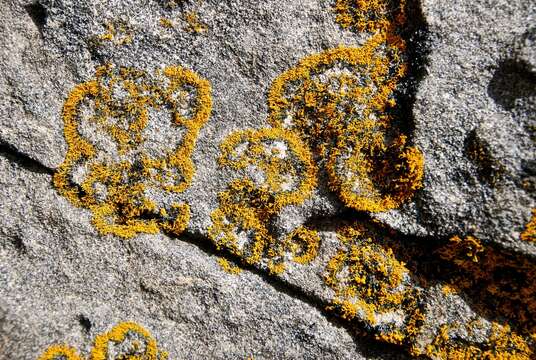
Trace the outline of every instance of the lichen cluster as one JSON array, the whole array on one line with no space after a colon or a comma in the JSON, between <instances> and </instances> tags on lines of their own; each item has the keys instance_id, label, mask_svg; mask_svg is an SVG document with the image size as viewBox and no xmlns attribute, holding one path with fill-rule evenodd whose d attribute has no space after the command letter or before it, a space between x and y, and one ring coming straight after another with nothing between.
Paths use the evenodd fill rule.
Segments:
<instances>
[{"instance_id":1,"label":"lichen cluster","mask_svg":"<svg viewBox=\"0 0 536 360\"><path fill-rule=\"evenodd\" d=\"M416 291L410 282L409 270L405 266L404 262L397 259L392 249L388 243L378 241L377 235L361 223L356 223L351 226L345 226L340 228L337 235L340 245L335 255L328 262L325 269L324 277L325 283L336 292L332 303L328 308L336 311L346 320L360 319L367 327L378 331L378 337L392 343L401 344L408 334L403 325L407 322L406 315L416 311Z\"/></svg>"},{"instance_id":2,"label":"lichen cluster","mask_svg":"<svg viewBox=\"0 0 536 360\"><path fill-rule=\"evenodd\" d=\"M448 303L450 297L466 296L471 299L471 307L475 314L466 319L452 319L448 315L443 319L428 320L425 315L413 332L416 336L405 338L410 354L417 356L424 355L433 359L499 359L528 360L534 358L536 335L536 268L530 259L524 258L518 254L501 251L491 246L484 246L480 240L472 236L461 237L455 236L447 243L436 249L423 254L428 264L419 264L420 269L411 269L410 274L424 290L433 285L424 279L432 278L434 283L439 281L442 286L443 302ZM425 343L421 340L423 336L431 340ZM438 325L435 329L429 327Z\"/></svg>"},{"instance_id":3,"label":"lichen cluster","mask_svg":"<svg viewBox=\"0 0 536 360\"><path fill-rule=\"evenodd\" d=\"M525 228L523 232L521 233L520 238L525 241L536 243L536 209L533 209L532 212L531 220L527 223Z\"/></svg>"},{"instance_id":4,"label":"lichen cluster","mask_svg":"<svg viewBox=\"0 0 536 360\"><path fill-rule=\"evenodd\" d=\"M267 100L269 113L266 122L269 127L235 131L221 143L218 164L222 172L231 174L225 190L218 194L218 208L212 212L208 235L218 249L224 249L245 264L266 267L272 275L282 273L290 262L306 266L316 259L321 247L321 235L311 226L300 226L283 234L276 234L273 224L285 207L300 205L312 196L324 174L330 188L347 207L360 211L379 212L397 208L411 197L422 185L424 162L422 153L396 125L396 93L408 71L406 43L402 35L406 20L406 0L334 0L336 20L343 28L370 34L362 47L342 46L305 57L273 81ZM152 78L142 71L104 66L98 69L94 80L78 85L70 94L64 106L65 135L69 148L66 158L54 177L54 183L60 192L74 204L92 210L94 224L101 233L128 237L162 230L178 234L186 228L190 213L188 204L179 202L176 197L190 186L194 173L191 156L200 129L211 114L210 84L192 72L180 67L167 67ZM448 323L429 330L425 304L428 289L432 287L417 267L408 264L407 248L402 251L398 240L378 231L374 222L354 222L337 228L337 249L324 264L323 281L333 297L328 308L348 321L359 323L379 340L405 347L412 355L443 359L531 359L536 339L536 268L529 260L487 248L475 236L452 237L447 244L425 255L433 262L443 298L469 293L477 300L473 306L481 315L466 323ZM135 359L156 359L156 344L142 328L126 322L96 339L91 359L106 359L109 343L123 343L129 333L141 334L142 344L131 351L145 351L146 357L125 357ZM166 116L180 139L168 149L151 149L151 121ZM52 345L40 359L80 359L72 348ZM524 241L534 241L534 212L521 237ZM217 261L225 271L237 275L241 269L224 257ZM484 149L469 146L468 150L483 165ZM473 342L457 336L461 331L469 338L478 333L481 339ZM179 6L180 1L165 1L169 8ZM161 25L170 28L171 23L163 19ZM91 136L91 128L104 142ZM196 20L191 17L194 32Z\"/></svg>"},{"instance_id":5,"label":"lichen cluster","mask_svg":"<svg viewBox=\"0 0 536 360\"><path fill-rule=\"evenodd\" d=\"M335 191L346 206L362 211L378 212L395 208L412 196L421 185L423 174L423 158L419 149L407 145L407 137L393 129L389 110L397 105L393 93L408 69L404 61L406 44L392 27L375 25L376 31L364 46L356 48L342 46L303 58L298 64L275 79L269 91L268 100L269 115L267 121L272 127L259 130L247 130L232 134L222 143L219 165L242 174L240 179L231 181L227 190L219 195L220 206L213 214L209 235L219 248L225 247L249 264L257 263L264 258L270 258L269 268L278 272L284 268L273 264L274 259L280 259L288 249L286 240L274 238L269 229L270 222L284 206L301 204L317 186L318 168L323 168L328 175L330 188ZM305 241L315 241L316 234L310 232Z\"/></svg>"},{"instance_id":6,"label":"lichen cluster","mask_svg":"<svg viewBox=\"0 0 536 360\"><path fill-rule=\"evenodd\" d=\"M231 181L226 190L218 195L220 207L211 214L212 224L209 230L209 236L219 248L225 248L241 258L246 264L255 264L265 259L270 270L277 273L283 270L282 260L285 252L291 248L294 239L301 243L307 243L312 235L305 230L290 235L286 241L279 241L272 234L269 228L269 221L286 206L301 203L310 195L316 184L316 169L311 154L295 133L279 128L266 128L258 130L246 130L233 133L221 144L221 155L218 160L220 166L238 173L240 177ZM307 261L314 245L306 245L305 254L297 256L297 261Z\"/></svg>"},{"instance_id":7,"label":"lichen cluster","mask_svg":"<svg viewBox=\"0 0 536 360\"><path fill-rule=\"evenodd\" d=\"M168 29L172 29L176 27L176 24L181 23L184 25L182 29L188 32L199 34L207 32L208 27L199 16L198 9L203 0L161 0L160 2L162 6L167 12L169 17L164 17L159 20L159 25ZM176 10L180 13L178 15Z\"/></svg>"},{"instance_id":8,"label":"lichen cluster","mask_svg":"<svg viewBox=\"0 0 536 360\"><path fill-rule=\"evenodd\" d=\"M285 72L275 80L269 92L268 105L270 113L268 121L274 126L297 132L314 154L316 162L325 168L331 188L348 207L361 211L378 212L395 208L412 196L415 190L421 187L423 172L423 155L417 148L407 145L407 137L392 127L392 116L389 111L396 106L394 92L407 71L405 60L406 46L404 41L391 26L382 26L373 34L363 47L355 48L343 46L306 57L293 68Z\"/></svg>"},{"instance_id":9,"label":"lichen cluster","mask_svg":"<svg viewBox=\"0 0 536 360\"><path fill-rule=\"evenodd\" d=\"M498 359L527 360L533 358L536 338L536 268L530 260L514 254L507 254L492 247L485 247L480 240L472 236L462 237L455 236L446 244L433 250L414 249L389 235L389 230L377 223L365 222L357 222L341 226L337 233L339 246L324 268L324 282L333 290L334 296L328 309L335 312L343 319L359 323L369 334L382 341L404 346L412 356L424 356L434 359ZM428 298L438 296L436 288L438 283L442 285L443 302L449 297L470 296L475 314L464 320L428 318L436 312L426 306Z\"/></svg>"},{"instance_id":10,"label":"lichen cluster","mask_svg":"<svg viewBox=\"0 0 536 360\"><path fill-rule=\"evenodd\" d=\"M336 20L343 28L359 31L367 31L374 32L380 30L388 30L392 31L404 26L406 19L406 0L335 0L335 4L334 9L337 15Z\"/></svg>"},{"instance_id":11,"label":"lichen cluster","mask_svg":"<svg viewBox=\"0 0 536 360\"><path fill-rule=\"evenodd\" d=\"M454 266L448 268L449 274L448 282L450 286L465 292L471 292L479 299L476 305L490 309L492 313L499 314L503 318L508 319L515 324L519 332L536 340L536 267L531 259L527 259L508 252L500 252L495 249L482 246L478 240L470 235L464 238L455 237L446 245L437 251L441 259Z\"/></svg>"},{"instance_id":12,"label":"lichen cluster","mask_svg":"<svg viewBox=\"0 0 536 360\"><path fill-rule=\"evenodd\" d=\"M155 233L161 230L179 234L186 228L190 217L189 204L176 201L176 196L186 190L191 184L195 171L191 158L199 131L211 114L211 88L209 82L199 77L196 73L178 66L171 66L156 72L154 78L150 78L145 72L130 68L116 68L110 64L97 68L95 79L78 85L70 93L63 107L64 131L68 149L65 159L54 176L54 184L59 192L75 205L89 209L93 215L92 222L101 234L112 234L127 238L143 233ZM160 145L165 139L157 138L160 125L177 135L163 150Z\"/></svg>"},{"instance_id":13,"label":"lichen cluster","mask_svg":"<svg viewBox=\"0 0 536 360\"><path fill-rule=\"evenodd\" d=\"M496 323L492 323L491 328L486 330L486 340L480 344L472 344L455 337L450 334L459 328L463 328L470 333L482 331L482 324L476 322L467 327L461 324L445 325L441 326L437 334L431 343L427 345L425 354L434 359L451 359L455 360L476 359L522 360L528 360L533 358L533 352L525 340L514 332L507 326L502 326Z\"/></svg>"},{"instance_id":14,"label":"lichen cluster","mask_svg":"<svg viewBox=\"0 0 536 360\"><path fill-rule=\"evenodd\" d=\"M168 358L167 352L158 349L157 343L153 336L145 329L141 326L133 322L122 322L107 332L99 335L95 338L93 347L87 359L92 360L120 359L127 360L164 360ZM78 354L76 350L66 345L51 345L37 360L81 360L84 358Z\"/></svg>"},{"instance_id":15,"label":"lichen cluster","mask_svg":"<svg viewBox=\"0 0 536 360\"><path fill-rule=\"evenodd\" d=\"M134 32L132 28L129 24L124 21L116 19L116 20L109 21L104 24L106 31L103 33L91 39L92 44L98 46L102 46L108 43L118 46L130 45L133 41Z\"/></svg>"}]
</instances>

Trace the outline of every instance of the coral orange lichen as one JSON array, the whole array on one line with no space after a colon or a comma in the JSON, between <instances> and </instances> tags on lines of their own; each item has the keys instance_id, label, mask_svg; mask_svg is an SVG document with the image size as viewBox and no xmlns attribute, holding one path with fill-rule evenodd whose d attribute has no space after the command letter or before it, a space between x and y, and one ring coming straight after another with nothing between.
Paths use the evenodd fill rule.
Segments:
<instances>
[{"instance_id":1,"label":"coral orange lichen","mask_svg":"<svg viewBox=\"0 0 536 360\"><path fill-rule=\"evenodd\" d=\"M37 359L40 360L83 360L78 354L75 349L64 345L52 345Z\"/></svg>"},{"instance_id":2,"label":"coral orange lichen","mask_svg":"<svg viewBox=\"0 0 536 360\"><path fill-rule=\"evenodd\" d=\"M87 360L104 360L109 359L113 356L114 359L134 360L164 360L168 358L168 354L158 349L156 341L150 333L141 326L133 322L123 322L114 327L113 329L106 333L99 335L95 338L94 345ZM69 347L61 345L53 345L46 350L39 358L39 360L58 360L62 359L69 360L82 360L75 350Z\"/></svg>"},{"instance_id":3,"label":"coral orange lichen","mask_svg":"<svg viewBox=\"0 0 536 360\"><path fill-rule=\"evenodd\" d=\"M521 239L525 241L532 242L536 243L536 209L532 209L532 215L531 219L526 225L525 229L521 234Z\"/></svg>"},{"instance_id":4,"label":"coral orange lichen","mask_svg":"<svg viewBox=\"0 0 536 360\"><path fill-rule=\"evenodd\" d=\"M326 266L324 279L326 284L336 292L333 302L333 308L339 310L344 318L353 318L357 316L371 326L377 325L379 316L389 313L395 313L404 303L413 302L412 288L408 286L409 272L404 263L395 258L392 249L375 241L374 234L360 223L339 229L338 236L341 245L339 250L329 261ZM393 339L400 337L392 335Z\"/></svg>"},{"instance_id":5,"label":"coral orange lichen","mask_svg":"<svg viewBox=\"0 0 536 360\"><path fill-rule=\"evenodd\" d=\"M258 263L264 255L269 260L268 266L271 272L278 273L284 269L280 262L284 248L282 242L277 242L268 230L267 223L285 206L302 203L310 195L316 184L316 171L311 154L295 134L287 130L276 128L267 128L258 130L248 130L232 133L221 145L221 155L218 161L221 166L243 174L242 178L230 182L227 190L219 194L220 207L211 214L212 224L209 230L209 236L219 248L226 248L249 264Z\"/></svg>"},{"instance_id":6,"label":"coral orange lichen","mask_svg":"<svg viewBox=\"0 0 536 360\"><path fill-rule=\"evenodd\" d=\"M112 64L97 68L96 79L77 85L66 100L63 108L64 130L68 148L65 160L58 169L54 177L54 184L60 193L77 206L88 208L93 214L93 223L101 234L112 234L127 238L143 233L156 233L161 229L178 234L184 230L189 220L189 204L157 204L158 198L151 198L150 193L156 191L165 194L182 193L189 187L195 172L191 158L199 131L211 114L211 85L192 71L180 67L168 66L152 80L145 72L129 68L116 69ZM156 156L147 152L154 146L147 138L150 111L168 112L172 130L183 133L179 143ZM89 134L82 133L85 127L91 129ZM109 139L103 144L98 142L104 139ZM101 139L94 140L95 133Z\"/></svg>"}]
</instances>

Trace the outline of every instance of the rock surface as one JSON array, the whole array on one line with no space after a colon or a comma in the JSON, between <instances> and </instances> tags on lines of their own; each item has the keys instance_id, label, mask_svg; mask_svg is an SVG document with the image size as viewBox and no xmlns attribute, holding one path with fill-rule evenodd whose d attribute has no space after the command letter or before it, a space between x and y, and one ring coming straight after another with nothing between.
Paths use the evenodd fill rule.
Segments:
<instances>
[{"instance_id":1,"label":"rock surface","mask_svg":"<svg viewBox=\"0 0 536 360\"><path fill-rule=\"evenodd\" d=\"M521 241L519 235L531 218L531 210L535 207L534 190L534 129L536 118L536 87L531 67L534 48L530 26L536 16L533 5L526 1L456 1L452 2L422 1L423 11L430 33L430 49L425 76L419 86L413 109L415 125L414 141L423 150L426 161L424 188L415 197L415 208L408 211L408 216L390 221L393 226L411 230L409 223L415 223L425 228L421 232L430 235L474 234L482 240L517 249L528 254L536 254L535 245Z\"/></svg>"},{"instance_id":2,"label":"rock surface","mask_svg":"<svg viewBox=\"0 0 536 360\"><path fill-rule=\"evenodd\" d=\"M34 359L50 345L56 343L67 343L83 352L89 352L94 337L117 323L129 320L141 323L157 337L160 348L168 350L170 359L193 358L288 358L367 359L404 357L376 349L353 335L351 331L327 319L317 308L270 285L261 276L248 272L233 276L221 270L216 257L187 242L160 236L141 236L130 241L114 238L102 239L89 224L87 214L70 206L51 186L51 176L24 168L12 162L13 158L1 156L0 163L2 176L1 197L3 205L0 215L3 219L1 232L0 325L2 336L0 359Z\"/></svg>"},{"instance_id":3,"label":"rock surface","mask_svg":"<svg viewBox=\"0 0 536 360\"><path fill-rule=\"evenodd\" d=\"M424 159L423 187L396 209L380 212L350 210L329 183L329 161L307 147L311 144L293 132L274 130L269 103L277 78L305 59L337 49L366 48L374 36L344 25L333 9L347 0L254 1L180 0L48 1L0 0L0 46L0 260L0 359L35 359L53 344L68 344L87 356L96 338L121 322L132 321L146 328L171 358L280 358L387 359L421 355L436 359L463 357L530 358L536 350L536 242L529 232L535 197L536 60L534 27L536 11L529 0L407 0L407 26L392 30L409 44L400 61L408 61L409 74L396 87L392 129L385 136L394 143L399 130ZM268 141L271 159L288 160L294 171L290 189L307 173L309 156L318 170L314 185L303 199L276 202L277 195L255 187L269 176L258 172L259 161L239 169L221 166L221 147L235 132L252 129L280 137ZM261 225L242 224L243 231L236 230L237 247L223 246L214 232L217 210L225 208L224 190L241 201L245 188L250 202L223 215L223 228L234 215L261 214ZM172 192L158 175L160 163L146 162L145 155L165 158L169 147L187 152L170 174L182 189ZM122 138L121 115L144 117L138 107L149 108L141 142L132 126ZM350 74L347 68L333 66L314 75L326 84L332 75ZM68 136L69 103L73 105L79 139ZM99 110L98 99L115 123L91 122ZM254 249L256 231L269 239L257 260ZM111 100L91 89L91 82L110 90ZM110 203L119 214L110 227L106 222ZM209 84L211 106L201 102L204 84ZM118 166L99 176L96 167L112 162ZM121 73L121 66L143 71L143 75ZM173 223L174 209L183 215L186 203L188 215ZM141 213L125 216L139 199ZM229 159L246 153L252 138ZM173 79L190 82L171 91ZM187 134L194 134L195 144L188 152ZM71 176L64 188L60 178L63 170ZM187 169L190 157L195 170L190 180ZM153 187L140 196L136 186ZM124 195L112 193L127 183ZM182 129L171 124L170 118L179 119ZM232 193L232 180L243 186ZM132 163L127 170L120 166L121 161ZM245 173L251 184L240 183ZM270 206L255 203L265 198Z\"/></svg>"}]
</instances>

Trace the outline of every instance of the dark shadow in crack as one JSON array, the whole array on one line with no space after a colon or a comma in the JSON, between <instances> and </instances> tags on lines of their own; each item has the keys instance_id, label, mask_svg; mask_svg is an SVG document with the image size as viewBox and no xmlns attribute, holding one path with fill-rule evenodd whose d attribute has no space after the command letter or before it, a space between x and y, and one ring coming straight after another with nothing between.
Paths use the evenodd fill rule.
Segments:
<instances>
[{"instance_id":1,"label":"dark shadow in crack","mask_svg":"<svg viewBox=\"0 0 536 360\"><path fill-rule=\"evenodd\" d=\"M0 156L6 159L11 162L15 163L22 168L28 171L35 173L42 174L53 175L55 170L44 165L40 162L32 158L26 154L22 152L17 149L12 145L0 140Z\"/></svg>"},{"instance_id":2,"label":"dark shadow in crack","mask_svg":"<svg viewBox=\"0 0 536 360\"><path fill-rule=\"evenodd\" d=\"M42 38L43 36L43 30L47 20L48 15L45 7L38 1L37 1L24 6L25 9L28 14L37 28Z\"/></svg>"},{"instance_id":3,"label":"dark shadow in crack","mask_svg":"<svg viewBox=\"0 0 536 360\"><path fill-rule=\"evenodd\" d=\"M523 100L536 94L536 75L526 70L524 64L511 60L506 60L499 64L488 86L488 95L500 106L506 110L513 111L517 105L522 105Z\"/></svg>"}]
</instances>

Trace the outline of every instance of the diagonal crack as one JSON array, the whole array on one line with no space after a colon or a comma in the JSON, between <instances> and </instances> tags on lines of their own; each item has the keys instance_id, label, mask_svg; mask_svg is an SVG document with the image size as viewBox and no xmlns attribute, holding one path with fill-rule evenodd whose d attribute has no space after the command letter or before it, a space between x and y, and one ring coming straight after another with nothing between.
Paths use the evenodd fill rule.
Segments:
<instances>
[{"instance_id":1,"label":"diagonal crack","mask_svg":"<svg viewBox=\"0 0 536 360\"><path fill-rule=\"evenodd\" d=\"M327 319L329 323L336 327L343 328L352 338L354 342L359 346L359 350L366 356L375 356L388 353L398 359L409 359L410 357L403 353L402 349L398 346L381 342L375 339L370 333L363 331L362 326L355 321L345 321L326 309L326 303L319 297L306 291L295 284L289 282L280 277L270 275L264 270L252 265L244 264L238 256L228 251L218 249L210 239L202 235L186 231L179 236L171 234L165 234L170 238L184 242L189 244L195 246L209 256L216 256L224 258L232 262L243 270L256 275L277 291L308 305L314 308L318 311Z\"/></svg>"},{"instance_id":2,"label":"diagonal crack","mask_svg":"<svg viewBox=\"0 0 536 360\"><path fill-rule=\"evenodd\" d=\"M22 168L33 173L53 175L55 171L55 169L46 166L37 160L22 152L12 145L0 139L0 156L8 160L9 161L18 165Z\"/></svg>"}]
</instances>

